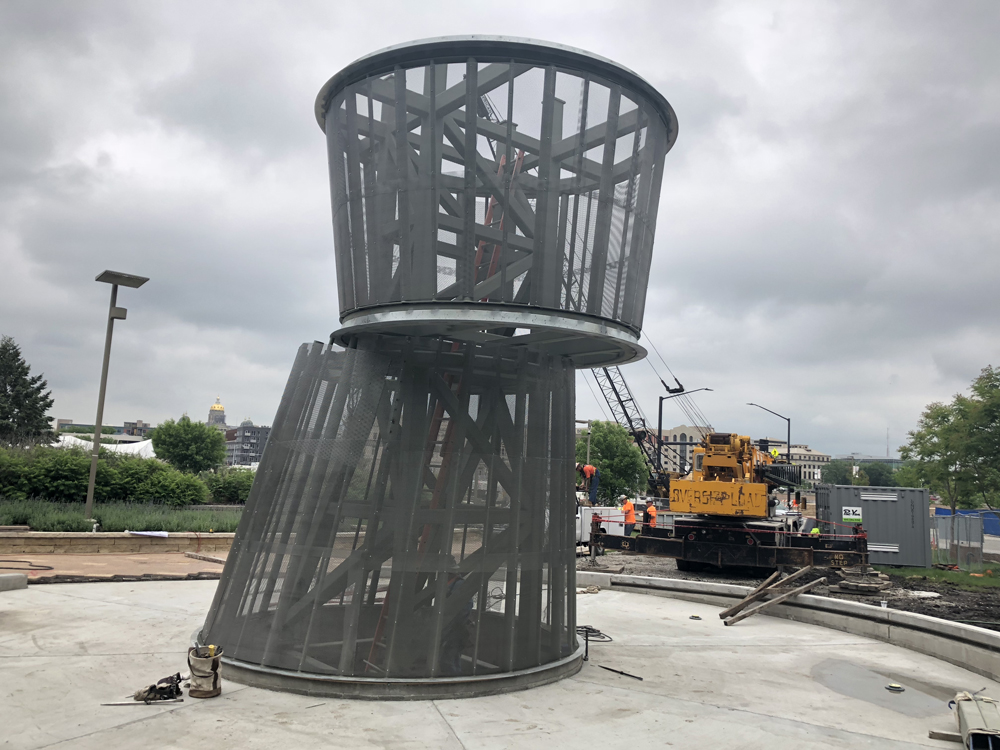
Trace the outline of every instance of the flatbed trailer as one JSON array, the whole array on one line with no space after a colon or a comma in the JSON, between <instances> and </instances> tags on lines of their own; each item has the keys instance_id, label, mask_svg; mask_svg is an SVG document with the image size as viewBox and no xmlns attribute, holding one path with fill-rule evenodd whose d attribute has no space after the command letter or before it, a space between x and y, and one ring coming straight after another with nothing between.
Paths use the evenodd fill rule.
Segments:
<instances>
[{"instance_id":1,"label":"flatbed trailer","mask_svg":"<svg viewBox=\"0 0 1000 750\"><path fill-rule=\"evenodd\" d=\"M776 568L780 566L801 567L811 565L826 567L849 567L868 564L867 536L860 525L853 528L851 534L833 535L816 535L793 530L783 520L769 519L750 521L740 519L690 517L676 518L670 528L651 528L637 524L640 534L629 537L607 534L602 525L603 519L596 514L591 522L590 547L592 555L608 549L639 554L676 558L679 568L693 569L699 566Z\"/></svg>"}]
</instances>

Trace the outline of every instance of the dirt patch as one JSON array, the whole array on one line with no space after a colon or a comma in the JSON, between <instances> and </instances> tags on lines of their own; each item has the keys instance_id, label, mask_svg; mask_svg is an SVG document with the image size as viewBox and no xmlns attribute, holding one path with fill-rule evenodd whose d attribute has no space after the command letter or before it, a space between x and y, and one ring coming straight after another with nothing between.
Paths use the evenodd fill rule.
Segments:
<instances>
[{"instance_id":1,"label":"dirt patch","mask_svg":"<svg viewBox=\"0 0 1000 750\"><path fill-rule=\"evenodd\" d=\"M889 607L1000 631L1000 589L988 588L977 590L966 590L953 583L897 576L891 576L894 587L886 592ZM926 598L919 596L920 592L936 593L940 596Z\"/></svg>"}]
</instances>

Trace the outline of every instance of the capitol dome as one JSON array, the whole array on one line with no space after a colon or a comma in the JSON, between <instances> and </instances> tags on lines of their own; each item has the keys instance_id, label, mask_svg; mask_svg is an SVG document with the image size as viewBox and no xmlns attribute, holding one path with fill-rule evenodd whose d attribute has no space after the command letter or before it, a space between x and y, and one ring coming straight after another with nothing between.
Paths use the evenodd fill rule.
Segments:
<instances>
[{"instance_id":1,"label":"capitol dome","mask_svg":"<svg viewBox=\"0 0 1000 750\"><path fill-rule=\"evenodd\" d=\"M226 429L226 420L225 411L219 397L217 397L215 403L211 405L206 423L210 425L215 426L221 429Z\"/></svg>"}]
</instances>

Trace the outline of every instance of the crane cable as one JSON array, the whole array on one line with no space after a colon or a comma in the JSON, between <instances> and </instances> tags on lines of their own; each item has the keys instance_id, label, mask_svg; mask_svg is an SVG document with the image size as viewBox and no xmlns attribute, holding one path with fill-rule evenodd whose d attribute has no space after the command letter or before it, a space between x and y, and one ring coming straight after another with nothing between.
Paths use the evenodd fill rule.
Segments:
<instances>
[{"instance_id":1,"label":"crane cable","mask_svg":"<svg viewBox=\"0 0 1000 750\"><path fill-rule=\"evenodd\" d=\"M679 407L689 421L702 433L701 438L707 433L710 422L706 416L689 395L679 394L676 398ZM674 380L679 384L680 382L647 333L643 331L643 335L663 365ZM649 358L645 358L657 377L666 387L663 379Z\"/></svg>"},{"instance_id":2,"label":"crane cable","mask_svg":"<svg viewBox=\"0 0 1000 750\"><path fill-rule=\"evenodd\" d=\"M598 399L589 381L586 377L586 371L584 371L583 377L586 384L588 388L591 392L594 399L602 413L606 421L610 421L601 403L601 400Z\"/></svg>"},{"instance_id":3,"label":"crane cable","mask_svg":"<svg viewBox=\"0 0 1000 750\"><path fill-rule=\"evenodd\" d=\"M698 419L697 414L692 407L693 405L687 397L682 394L678 394L671 399L676 401L678 406L684 415L686 420L692 423L692 425L700 428L701 423ZM646 360L649 365L658 379L663 382L662 378L651 361L647 358Z\"/></svg>"}]
</instances>

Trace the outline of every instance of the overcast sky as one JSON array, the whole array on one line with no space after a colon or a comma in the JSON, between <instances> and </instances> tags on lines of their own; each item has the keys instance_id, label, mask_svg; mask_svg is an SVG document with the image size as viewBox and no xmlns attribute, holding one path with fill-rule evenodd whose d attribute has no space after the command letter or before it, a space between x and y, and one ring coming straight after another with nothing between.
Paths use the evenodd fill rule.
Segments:
<instances>
[{"instance_id":1,"label":"overcast sky","mask_svg":"<svg viewBox=\"0 0 1000 750\"><path fill-rule=\"evenodd\" d=\"M989 2L542 2L150 2L68 2L4 0L0 5L0 333L14 336L35 372L44 372L56 400L51 415L88 423L94 419L109 288L92 280L105 267L152 277L144 288L119 293L129 319L116 327L105 421L203 418L220 395L230 421L271 422L298 344L327 338L338 318L325 142L312 113L316 92L329 77L351 61L378 48L419 38L468 33L528 36L578 47L618 61L647 79L672 102L681 134L667 157L644 330L685 386L714 388L694 397L717 430L783 437L785 423L745 404L752 400L792 418L793 439L829 453L885 453L887 428L893 454L927 403L964 390L984 365L1000 365L1000 210L1000 4ZM648 363L622 369L653 421L660 384ZM603 417L581 373L578 377L578 419ZM682 423L683 415L667 401L666 425Z\"/></svg>"}]
</instances>

